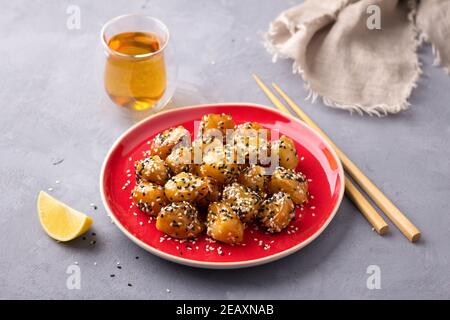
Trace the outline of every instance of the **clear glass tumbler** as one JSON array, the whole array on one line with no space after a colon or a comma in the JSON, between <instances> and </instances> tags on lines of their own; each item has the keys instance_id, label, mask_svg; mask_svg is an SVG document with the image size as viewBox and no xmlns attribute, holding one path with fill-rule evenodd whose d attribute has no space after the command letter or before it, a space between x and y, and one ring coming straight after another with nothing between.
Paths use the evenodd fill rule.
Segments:
<instances>
[{"instance_id":1,"label":"clear glass tumbler","mask_svg":"<svg viewBox=\"0 0 450 320\"><path fill-rule=\"evenodd\" d=\"M170 37L169 31L165 24L156 18L137 14L118 16L107 22L103 27L101 33L101 39L106 57L104 72L104 84L106 92L114 103L123 107L135 110L151 110L155 112L159 111L168 103L174 92L177 78L177 66L174 47L169 43Z\"/></svg>"}]
</instances>

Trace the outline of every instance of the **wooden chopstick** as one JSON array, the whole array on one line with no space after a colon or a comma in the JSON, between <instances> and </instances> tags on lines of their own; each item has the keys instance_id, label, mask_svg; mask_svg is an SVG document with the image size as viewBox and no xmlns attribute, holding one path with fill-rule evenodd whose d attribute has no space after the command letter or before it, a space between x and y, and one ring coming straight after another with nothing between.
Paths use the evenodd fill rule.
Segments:
<instances>
[{"instance_id":1,"label":"wooden chopstick","mask_svg":"<svg viewBox=\"0 0 450 320\"><path fill-rule=\"evenodd\" d=\"M389 227L385 220L380 216L376 210L364 196L356 187L350 180L348 177L345 177L345 188L347 196L353 201L356 206L373 227L376 232L381 235L385 234L389 229ZM258 76L254 75L252 76L263 91L277 108L285 113L290 114L289 110L285 106L266 86L260 79Z\"/></svg>"},{"instance_id":2,"label":"wooden chopstick","mask_svg":"<svg viewBox=\"0 0 450 320\"><path fill-rule=\"evenodd\" d=\"M325 134L311 118L275 83L272 84L274 88L303 121L316 130L334 149L340 158L347 173L351 175L354 180L386 215L411 242L415 242L420 239L421 233L419 229L412 223L372 181L340 150Z\"/></svg>"}]
</instances>

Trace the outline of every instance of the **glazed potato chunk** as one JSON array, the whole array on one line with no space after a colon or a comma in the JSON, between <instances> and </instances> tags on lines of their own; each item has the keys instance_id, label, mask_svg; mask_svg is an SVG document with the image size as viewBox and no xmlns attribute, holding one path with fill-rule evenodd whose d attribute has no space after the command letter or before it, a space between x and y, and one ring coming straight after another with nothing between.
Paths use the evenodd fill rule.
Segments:
<instances>
[{"instance_id":1,"label":"glazed potato chunk","mask_svg":"<svg viewBox=\"0 0 450 320\"><path fill-rule=\"evenodd\" d=\"M238 183L233 183L233 184L226 186L223 191L223 196L222 200L228 204L239 216L242 222L246 224L254 220L257 214L261 200L258 194L243 186Z\"/></svg>"},{"instance_id":2,"label":"glazed potato chunk","mask_svg":"<svg viewBox=\"0 0 450 320\"><path fill-rule=\"evenodd\" d=\"M295 169L299 163L297 151L294 144L293 140L283 135L279 140L274 143L278 148L279 161L279 165L287 169Z\"/></svg>"},{"instance_id":3,"label":"glazed potato chunk","mask_svg":"<svg viewBox=\"0 0 450 320\"><path fill-rule=\"evenodd\" d=\"M164 161L158 156L150 156L152 157L145 158L135 163L135 168L136 176L137 180L142 180L155 183L160 185L164 185L169 178L169 169Z\"/></svg>"},{"instance_id":4,"label":"glazed potato chunk","mask_svg":"<svg viewBox=\"0 0 450 320\"><path fill-rule=\"evenodd\" d=\"M190 173L182 172L168 180L164 187L166 196L171 202L175 202L186 201L192 202L203 197L207 195L208 189L207 182L203 179L196 176Z\"/></svg>"},{"instance_id":5,"label":"glazed potato chunk","mask_svg":"<svg viewBox=\"0 0 450 320\"><path fill-rule=\"evenodd\" d=\"M260 166L256 165L251 165L243 170L239 175L238 182L244 186L251 189L259 194L264 196L266 187L266 177L264 168Z\"/></svg>"},{"instance_id":6,"label":"glazed potato chunk","mask_svg":"<svg viewBox=\"0 0 450 320\"><path fill-rule=\"evenodd\" d=\"M165 161L167 165L173 174L178 174L182 172L192 172L193 168L193 162L192 147L179 147L173 149L169 156L167 157Z\"/></svg>"},{"instance_id":7,"label":"glazed potato chunk","mask_svg":"<svg viewBox=\"0 0 450 320\"><path fill-rule=\"evenodd\" d=\"M222 141L213 136L209 137L204 137L195 139L192 144L193 158L193 162L198 165L203 163L203 160L204 156L211 152L212 152L217 149L218 150L224 149L224 145Z\"/></svg>"},{"instance_id":8,"label":"glazed potato chunk","mask_svg":"<svg viewBox=\"0 0 450 320\"><path fill-rule=\"evenodd\" d=\"M241 221L238 215L233 210L229 205L223 202L215 202L210 205L208 209L207 222L207 234L216 240L226 243L232 244L241 242L243 240L244 232L244 225Z\"/></svg>"},{"instance_id":9,"label":"glazed potato chunk","mask_svg":"<svg viewBox=\"0 0 450 320\"><path fill-rule=\"evenodd\" d=\"M243 163L241 159L244 159L245 163L254 164L261 163L261 158L270 156L270 151L268 139L270 139L270 130L266 129L256 122L248 122L238 125L233 135L233 141L236 147L237 152L239 156L238 159L239 159L238 163ZM267 164L268 160L264 163Z\"/></svg>"},{"instance_id":10,"label":"glazed potato chunk","mask_svg":"<svg viewBox=\"0 0 450 320\"><path fill-rule=\"evenodd\" d=\"M184 201L182 202L178 202L172 203L162 208L157 217L156 224L156 228L160 231L164 232L170 236L175 238L182 239L194 238L204 230L204 224L199 217L197 209L189 202Z\"/></svg>"},{"instance_id":11,"label":"glazed potato chunk","mask_svg":"<svg viewBox=\"0 0 450 320\"><path fill-rule=\"evenodd\" d=\"M153 216L156 216L162 208L168 204L168 201L165 195L164 190L161 186L154 184L146 182L141 182L135 186L131 193L132 201L140 210Z\"/></svg>"},{"instance_id":12,"label":"glazed potato chunk","mask_svg":"<svg viewBox=\"0 0 450 320\"><path fill-rule=\"evenodd\" d=\"M290 196L294 203L300 205L306 203L308 199L308 185L307 181L305 177L302 173L281 167L277 167L273 173L270 179L268 188L271 193L276 193L282 191L286 193Z\"/></svg>"},{"instance_id":13,"label":"glazed potato chunk","mask_svg":"<svg viewBox=\"0 0 450 320\"><path fill-rule=\"evenodd\" d=\"M189 131L182 126L177 127L168 129L157 135L152 141L150 147L150 155L158 155L161 159L165 160L175 146L181 143L185 146L189 146L191 137Z\"/></svg>"},{"instance_id":14,"label":"glazed potato chunk","mask_svg":"<svg viewBox=\"0 0 450 320\"><path fill-rule=\"evenodd\" d=\"M295 207L293 202L289 195L283 192L279 192L274 194L268 199L263 202L259 211L258 216L260 222L268 231L272 233L279 232L286 228L291 221L295 216Z\"/></svg>"},{"instance_id":15,"label":"glazed potato chunk","mask_svg":"<svg viewBox=\"0 0 450 320\"><path fill-rule=\"evenodd\" d=\"M224 140L226 137L226 129L234 129L235 123L231 115L223 114L208 114L203 116L201 121L200 128L203 135L205 137L212 135L215 135L215 130L210 129L217 129L221 134Z\"/></svg>"},{"instance_id":16,"label":"glazed potato chunk","mask_svg":"<svg viewBox=\"0 0 450 320\"><path fill-rule=\"evenodd\" d=\"M236 128L234 135L235 138L239 138L243 136L250 137L254 137L258 138L259 141L261 139L266 140L270 140L271 134L270 135L270 130L263 127L260 123L254 122L244 122L246 123L239 124Z\"/></svg>"},{"instance_id":17,"label":"glazed potato chunk","mask_svg":"<svg viewBox=\"0 0 450 320\"><path fill-rule=\"evenodd\" d=\"M234 181L237 176L239 172L239 166L236 162L236 159L229 153L231 152L227 147L223 148L220 147L212 149L212 150L203 156L203 164L199 165L197 169L197 174L201 177L209 177L215 179L218 183L222 184L226 184Z\"/></svg>"},{"instance_id":18,"label":"glazed potato chunk","mask_svg":"<svg viewBox=\"0 0 450 320\"><path fill-rule=\"evenodd\" d=\"M201 178L205 181L207 187L207 191L205 195L203 196L201 195L200 199L197 200L197 204L201 207L203 208L207 208L211 203L219 201L219 200L221 196L221 188L218 182L216 181L212 178L208 177L203 177L205 178Z\"/></svg>"}]
</instances>

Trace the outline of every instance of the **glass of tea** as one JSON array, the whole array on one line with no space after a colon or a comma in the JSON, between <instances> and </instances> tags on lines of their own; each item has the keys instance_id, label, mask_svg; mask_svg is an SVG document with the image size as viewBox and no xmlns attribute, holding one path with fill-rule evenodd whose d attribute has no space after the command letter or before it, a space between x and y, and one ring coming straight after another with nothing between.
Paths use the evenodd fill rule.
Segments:
<instances>
[{"instance_id":1,"label":"glass of tea","mask_svg":"<svg viewBox=\"0 0 450 320\"><path fill-rule=\"evenodd\" d=\"M169 31L165 24L156 18L137 14L130 14L117 17L111 20L104 25L101 32L101 39L106 56L106 62L104 72L104 85L107 93L114 103L123 107L135 110L151 110L155 112L160 110L168 103L174 92L177 74L177 68L174 48L169 42Z\"/></svg>"}]
</instances>

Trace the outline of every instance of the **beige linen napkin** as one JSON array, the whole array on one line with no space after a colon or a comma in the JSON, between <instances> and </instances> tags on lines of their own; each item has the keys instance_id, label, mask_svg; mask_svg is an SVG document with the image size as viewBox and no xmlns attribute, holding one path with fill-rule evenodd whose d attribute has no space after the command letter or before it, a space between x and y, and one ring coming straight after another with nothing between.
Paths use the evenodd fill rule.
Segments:
<instances>
[{"instance_id":1,"label":"beige linen napkin","mask_svg":"<svg viewBox=\"0 0 450 320\"><path fill-rule=\"evenodd\" d=\"M309 91L308 97L314 101L321 95L325 105L357 112L380 115L399 112L409 106L408 99L421 73L420 63L416 51L422 40L426 40L432 43L436 57L436 63L441 64L447 71L450 66L450 0L424 0L420 2L396 0L306 0L305 2L281 13L271 25L265 37L266 48L273 54L274 62L278 57L294 59L293 71L301 74Z\"/></svg>"}]
</instances>

